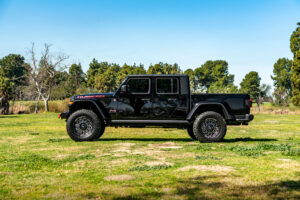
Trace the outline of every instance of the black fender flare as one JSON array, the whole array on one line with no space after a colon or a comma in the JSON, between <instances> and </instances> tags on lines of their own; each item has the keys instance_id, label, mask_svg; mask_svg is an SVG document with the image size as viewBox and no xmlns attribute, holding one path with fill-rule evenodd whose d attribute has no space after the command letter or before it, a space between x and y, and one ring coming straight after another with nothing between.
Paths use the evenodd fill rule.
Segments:
<instances>
[{"instance_id":1,"label":"black fender flare","mask_svg":"<svg viewBox=\"0 0 300 200\"><path fill-rule=\"evenodd\" d=\"M232 114L231 116L225 106L221 103L213 102L204 102L202 103L196 103L195 105L189 113L186 119L189 121L194 117L198 110L205 106L216 106L221 107L225 118L225 120L231 120L233 119Z\"/></svg>"},{"instance_id":2,"label":"black fender flare","mask_svg":"<svg viewBox=\"0 0 300 200\"><path fill-rule=\"evenodd\" d=\"M104 109L104 106L100 103L96 103L95 101L91 100L76 100L71 106L70 104L70 108L69 106L71 112L74 112L72 111L76 109L71 109L74 108L79 104L85 103L85 102L93 105L97 110L100 114L101 116L104 120L108 120L109 119L108 116L106 116L103 109Z\"/></svg>"}]
</instances>

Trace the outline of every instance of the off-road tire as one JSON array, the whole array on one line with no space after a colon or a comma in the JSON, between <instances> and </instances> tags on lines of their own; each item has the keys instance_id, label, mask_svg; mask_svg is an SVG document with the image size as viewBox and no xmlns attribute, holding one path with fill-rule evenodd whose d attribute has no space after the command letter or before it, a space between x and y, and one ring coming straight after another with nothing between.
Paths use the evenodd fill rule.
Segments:
<instances>
[{"instance_id":1,"label":"off-road tire","mask_svg":"<svg viewBox=\"0 0 300 200\"><path fill-rule=\"evenodd\" d=\"M77 141L91 141L97 139L103 135L105 128L103 121L103 120L98 117L93 111L84 109L81 109L71 114L67 121L66 125L68 134L72 140ZM82 134L82 132L86 132L84 131L88 132L86 134Z\"/></svg>"},{"instance_id":2,"label":"off-road tire","mask_svg":"<svg viewBox=\"0 0 300 200\"><path fill-rule=\"evenodd\" d=\"M211 111L206 111L208 112L204 112L197 116L193 124L193 132L198 141L205 143L215 142L219 142L222 141L226 133L227 129L226 122L222 115L218 113ZM212 133L207 133L210 132Z\"/></svg>"},{"instance_id":3,"label":"off-road tire","mask_svg":"<svg viewBox=\"0 0 300 200\"><path fill-rule=\"evenodd\" d=\"M194 134L193 131L193 127L194 126L190 125L187 127L187 131L188 135L192 138L190 139L196 140L197 140L197 139Z\"/></svg>"}]
</instances>

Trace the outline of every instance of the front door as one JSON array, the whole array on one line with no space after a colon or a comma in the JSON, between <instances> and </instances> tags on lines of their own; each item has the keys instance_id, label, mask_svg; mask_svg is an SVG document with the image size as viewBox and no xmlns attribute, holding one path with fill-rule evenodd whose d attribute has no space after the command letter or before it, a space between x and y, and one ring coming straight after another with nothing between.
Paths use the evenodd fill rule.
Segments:
<instances>
[{"instance_id":1,"label":"front door","mask_svg":"<svg viewBox=\"0 0 300 200\"><path fill-rule=\"evenodd\" d=\"M117 99L118 103L117 116L117 120L145 120L150 119L150 115L152 110L151 91L151 82L150 78L146 78L140 77L142 78L130 78L123 84L126 84L128 89L127 93L119 95L121 96Z\"/></svg>"}]
</instances>

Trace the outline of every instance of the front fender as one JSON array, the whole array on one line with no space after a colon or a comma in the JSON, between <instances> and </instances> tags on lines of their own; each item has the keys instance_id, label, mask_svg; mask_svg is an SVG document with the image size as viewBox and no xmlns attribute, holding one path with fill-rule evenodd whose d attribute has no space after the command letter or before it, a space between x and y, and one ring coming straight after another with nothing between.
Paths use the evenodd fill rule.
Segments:
<instances>
[{"instance_id":1,"label":"front fender","mask_svg":"<svg viewBox=\"0 0 300 200\"><path fill-rule=\"evenodd\" d=\"M194 117L198 110L202 109L200 108L208 107L212 108L216 108L217 105L217 108L221 108L224 116L226 120L230 120L234 118L229 114L229 113L225 106L221 103L213 102L204 102L202 103L196 103L195 105L190 112L187 117L188 122L189 121ZM209 108L208 109L209 112Z\"/></svg>"},{"instance_id":2,"label":"front fender","mask_svg":"<svg viewBox=\"0 0 300 200\"><path fill-rule=\"evenodd\" d=\"M75 100L73 104L69 106L69 108L70 112L74 112L76 110L81 109L86 109L90 107L91 107L97 111L104 120L107 120L109 118L106 114L105 116L104 107L101 103L96 103L95 101L91 100Z\"/></svg>"}]
</instances>

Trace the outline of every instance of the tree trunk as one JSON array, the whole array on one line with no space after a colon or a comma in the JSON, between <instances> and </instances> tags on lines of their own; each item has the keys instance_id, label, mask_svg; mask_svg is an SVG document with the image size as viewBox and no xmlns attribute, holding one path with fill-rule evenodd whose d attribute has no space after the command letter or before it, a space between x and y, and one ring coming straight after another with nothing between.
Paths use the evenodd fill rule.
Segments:
<instances>
[{"instance_id":1,"label":"tree trunk","mask_svg":"<svg viewBox=\"0 0 300 200\"><path fill-rule=\"evenodd\" d=\"M14 114L14 109L15 97L12 101L11 112L11 114Z\"/></svg>"},{"instance_id":2,"label":"tree trunk","mask_svg":"<svg viewBox=\"0 0 300 200\"><path fill-rule=\"evenodd\" d=\"M4 115L9 113L9 102L7 96L3 95L5 96L1 96L0 99L0 114Z\"/></svg>"},{"instance_id":3,"label":"tree trunk","mask_svg":"<svg viewBox=\"0 0 300 200\"><path fill-rule=\"evenodd\" d=\"M48 112L49 112L48 98L46 98L45 100L44 98L45 111Z\"/></svg>"},{"instance_id":4,"label":"tree trunk","mask_svg":"<svg viewBox=\"0 0 300 200\"><path fill-rule=\"evenodd\" d=\"M38 97L35 107L35 113L39 112L38 111L38 107L40 98L40 94L39 93Z\"/></svg>"}]
</instances>

